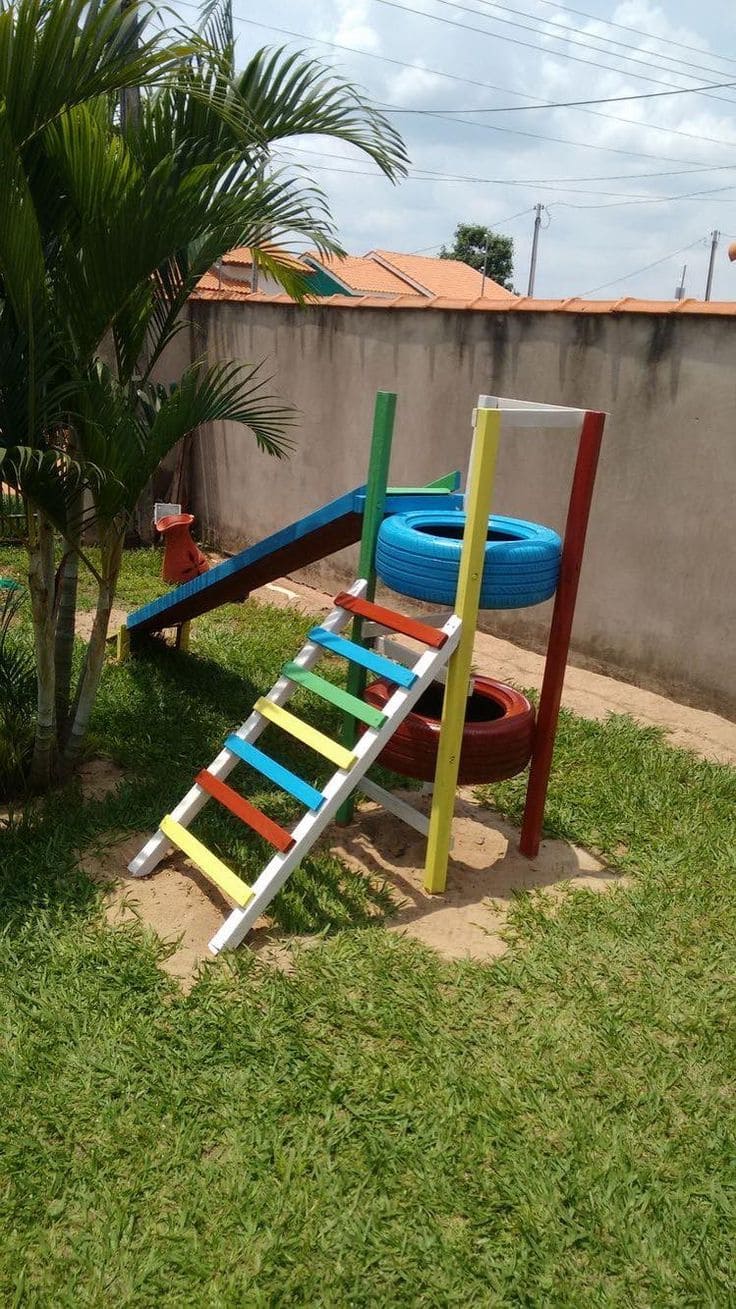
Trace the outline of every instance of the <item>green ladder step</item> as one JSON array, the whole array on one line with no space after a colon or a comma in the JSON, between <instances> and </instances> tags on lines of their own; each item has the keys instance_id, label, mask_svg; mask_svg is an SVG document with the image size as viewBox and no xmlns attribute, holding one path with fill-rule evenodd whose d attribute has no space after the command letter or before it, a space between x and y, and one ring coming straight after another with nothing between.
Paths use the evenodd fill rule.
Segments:
<instances>
[{"instance_id":1,"label":"green ladder step","mask_svg":"<svg viewBox=\"0 0 736 1309\"><path fill-rule=\"evenodd\" d=\"M287 662L282 669L282 674L292 681L372 728L377 729L381 728L386 720L386 715L373 706L352 695L342 688L292 662Z\"/></svg>"}]
</instances>

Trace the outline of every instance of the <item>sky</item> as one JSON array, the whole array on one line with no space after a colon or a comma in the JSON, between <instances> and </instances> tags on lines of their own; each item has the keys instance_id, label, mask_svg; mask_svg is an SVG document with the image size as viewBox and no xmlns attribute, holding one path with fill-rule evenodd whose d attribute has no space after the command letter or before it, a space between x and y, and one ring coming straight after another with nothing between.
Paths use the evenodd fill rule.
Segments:
<instances>
[{"instance_id":1,"label":"sky","mask_svg":"<svg viewBox=\"0 0 736 1309\"><path fill-rule=\"evenodd\" d=\"M234 0L238 65L263 44L305 49L366 90L404 134L414 175L394 187L356 150L325 138L298 139L293 152L326 193L342 244L352 254L377 248L435 254L461 221L484 223L514 238L514 289L526 293L535 205L543 204L535 295L542 297L570 296L671 298L686 263L686 294L703 297L712 230L722 233L716 256L713 299L736 299L736 265L728 262L725 249L736 236L736 8L731 0L667 0L666 7L644 0L567 0L566 6L550 0L273 0L266 4ZM539 103L648 94L731 81L733 88L571 108L539 108Z\"/></svg>"}]
</instances>

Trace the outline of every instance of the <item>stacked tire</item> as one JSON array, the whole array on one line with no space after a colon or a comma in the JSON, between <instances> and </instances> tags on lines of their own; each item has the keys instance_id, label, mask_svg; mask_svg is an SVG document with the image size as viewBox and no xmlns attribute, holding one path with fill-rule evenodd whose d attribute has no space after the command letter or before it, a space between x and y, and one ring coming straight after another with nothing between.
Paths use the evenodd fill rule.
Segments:
<instances>
[{"instance_id":1,"label":"stacked tire","mask_svg":"<svg viewBox=\"0 0 736 1309\"><path fill-rule=\"evenodd\" d=\"M455 604L465 518L461 511L418 511L388 516L380 526L376 554L376 572L384 584L400 594L450 607ZM556 590L561 560L561 540L556 532L540 524L509 517L493 516L489 521L480 603L480 609L511 609L535 605L551 597Z\"/></svg>"},{"instance_id":2,"label":"stacked tire","mask_svg":"<svg viewBox=\"0 0 736 1309\"><path fill-rule=\"evenodd\" d=\"M521 693L504 684L485 677L476 677L473 690L469 698L463 737L458 780L462 784L479 784L504 780L524 770L531 757L534 736L535 718L533 706ZM429 782L435 779L443 694L442 684L435 683L402 722L379 757L381 765L403 776ZM380 679L368 685L364 698L375 707L383 708L395 689L388 681Z\"/></svg>"}]
</instances>

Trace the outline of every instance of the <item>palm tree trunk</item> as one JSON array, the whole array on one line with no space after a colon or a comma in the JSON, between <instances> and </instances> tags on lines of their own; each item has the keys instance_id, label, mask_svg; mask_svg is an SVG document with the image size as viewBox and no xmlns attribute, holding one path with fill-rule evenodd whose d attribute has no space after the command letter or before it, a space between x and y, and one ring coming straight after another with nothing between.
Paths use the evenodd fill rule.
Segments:
<instances>
[{"instance_id":1,"label":"palm tree trunk","mask_svg":"<svg viewBox=\"0 0 736 1309\"><path fill-rule=\"evenodd\" d=\"M54 530L44 515L28 509L28 576L31 601L38 690L36 726L30 780L32 788L39 791L48 789L54 779L56 760L55 694L55 666L54 662L55 620Z\"/></svg>"},{"instance_id":2,"label":"palm tree trunk","mask_svg":"<svg viewBox=\"0 0 736 1309\"><path fill-rule=\"evenodd\" d=\"M106 527L101 535L101 581L98 585L98 595L95 616L84 663L78 684L71 719L71 726L63 755L65 771L72 771L79 759L86 735L104 664L108 628L122 559L123 533L112 527Z\"/></svg>"},{"instance_id":3,"label":"palm tree trunk","mask_svg":"<svg viewBox=\"0 0 736 1309\"><path fill-rule=\"evenodd\" d=\"M79 556L71 541L62 566L59 590L55 640L55 686L56 724L59 743L62 749L67 735L70 704L77 596Z\"/></svg>"}]
</instances>

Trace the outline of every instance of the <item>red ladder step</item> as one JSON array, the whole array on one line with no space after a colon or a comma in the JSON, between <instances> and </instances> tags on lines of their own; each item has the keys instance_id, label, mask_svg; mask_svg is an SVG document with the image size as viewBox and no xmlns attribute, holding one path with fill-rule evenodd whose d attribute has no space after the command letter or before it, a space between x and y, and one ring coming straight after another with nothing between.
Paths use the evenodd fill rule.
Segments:
<instances>
[{"instance_id":1,"label":"red ladder step","mask_svg":"<svg viewBox=\"0 0 736 1309\"><path fill-rule=\"evenodd\" d=\"M435 649L441 648L447 640L446 634L421 622L387 608L354 596L346 592L342 592L335 597L336 605L358 616L377 623L395 632L407 636Z\"/></svg>"},{"instance_id":2,"label":"red ladder step","mask_svg":"<svg viewBox=\"0 0 736 1309\"><path fill-rule=\"evenodd\" d=\"M207 770L202 770L194 780L198 785L273 846L281 852L286 852L293 846L294 840L291 834L253 805L246 799Z\"/></svg>"}]
</instances>

